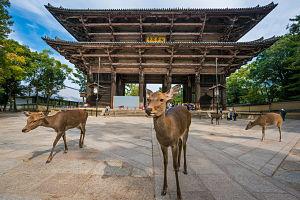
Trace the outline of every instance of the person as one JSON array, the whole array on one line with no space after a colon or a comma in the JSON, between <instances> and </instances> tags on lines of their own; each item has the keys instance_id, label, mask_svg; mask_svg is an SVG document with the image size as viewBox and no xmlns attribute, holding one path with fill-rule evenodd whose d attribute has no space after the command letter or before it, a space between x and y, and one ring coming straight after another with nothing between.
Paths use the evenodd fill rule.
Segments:
<instances>
[{"instance_id":1,"label":"person","mask_svg":"<svg viewBox=\"0 0 300 200\"><path fill-rule=\"evenodd\" d=\"M110 107L108 104L105 109L105 113L106 111L109 116L109 111Z\"/></svg>"},{"instance_id":2,"label":"person","mask_svg":"<svg viewBox=\"0 0 300 200\"><path fill-rule=\"evenodd\" d=\"M280 111L281 116L283 120L284 121L285 121L285 117L287 112L282 108Z\"/></svg>"},{"instance_id":3,"label":"person","mask_svg":"<svg viewBox=\"0 0 300 200\"><path fill-rule=\"evenodd\" d=\"M235 122L236 120L236 119L238 115L238 114L233 108L233 116Z\"/></svg>"},{"instance_id":4,"label":"person","mask_svg":"<svg viewBox=\"0 0 300 200\"><path fill-rule=\"evenodd\" d=\"M219 112L221 115L221 119L222 121L223 111L222 113L222 108L220 108Z\"/></svg>"},{"instance_id":5,"label":"person","mask_svg":"<svg viewBox=\"0 0 300 200\"><path fill-rule=\"evenodd\" d=\"M232 120L232 115L233 113L231 108L229 111L229 116L231 122Z\"/></svg>"}]
</instances>

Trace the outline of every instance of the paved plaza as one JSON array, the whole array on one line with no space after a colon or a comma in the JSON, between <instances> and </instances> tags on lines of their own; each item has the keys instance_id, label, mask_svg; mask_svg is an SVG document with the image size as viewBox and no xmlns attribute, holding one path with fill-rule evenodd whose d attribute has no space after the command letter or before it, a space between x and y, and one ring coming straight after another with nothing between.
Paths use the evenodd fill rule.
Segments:
<instances>
[{"instance_id":1,"label":"paved plaza","mask_svg":"<svg viewBox=\"0 0 300 200\"><path fill-rule=\"evenodd\" d=\"M163 158L154 132L151 118L143 117L89 117L87 122L84 148L80 149L78 145L80 132L77 128L67 131L68 154L63 152L64 147L62 139L58 143L54 157L50 164L45 163L50 152L56 133L52 129L40 127L28 133L22 133L21 130L26 123L26 117L22 114L0 114L0 199L11 200L20 199L59 199L63 200L80 199L126 199L130 200L139 199L176 199L176 184L172 164L172 157L169 149L168 188L168 193L163 198L160 194L163 182ZM278 143L279 135L277 127L267 127L265 141L261 143L261 127L255 127L247 132L245 128L249 120L227 121L223 119L218 126L210 124L210 120L193 118L187 144L187 153L188 175L183 175L181 166L179 176L183 199L272 199L300 199L300 121L294 120L287 120L283 125L283 141Z\"/></svg>"}]
</instances>

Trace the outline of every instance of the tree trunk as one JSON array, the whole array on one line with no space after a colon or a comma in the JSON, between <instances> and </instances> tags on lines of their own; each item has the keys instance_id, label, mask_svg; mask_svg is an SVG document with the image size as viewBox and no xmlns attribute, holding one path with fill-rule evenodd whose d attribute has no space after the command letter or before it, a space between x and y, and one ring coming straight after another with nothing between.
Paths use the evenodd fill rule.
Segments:
<instances>
[{"instance_id":1,"label":"tree trunk","mask_svg":"<svg viewBox=\"0 0 300 200\"><path fill-rule=\"evenodd\" d=\"M10 88L9 93L9 100L10 104L9 111L12 111L13 102L11 101L13 101L12 98L12 91Z\"/></svg>"},{"instance_id":2,"label":"tree trunk","mask_svg":"<svg viewBox=\"0 0 300 200\"><path fill-rule=\"evenodd\" d=\"M16 100L16 96L17 95L13 94L13 98L14 102L13 100L14 106L14 112L17 112Z\"/></svg>"},{"instance_id":3,"label":"tree trunk","mask_svg":"<svg viewBox=\"0 0 300 200\"><path fill-rule=\"evenodd\" d=\"M49 108L49 102L51 94L50 90L49 92L48 90L47 97L47 103L46 101L47 107L46 112L48 112Z\"/></svg>"}]
</instances>

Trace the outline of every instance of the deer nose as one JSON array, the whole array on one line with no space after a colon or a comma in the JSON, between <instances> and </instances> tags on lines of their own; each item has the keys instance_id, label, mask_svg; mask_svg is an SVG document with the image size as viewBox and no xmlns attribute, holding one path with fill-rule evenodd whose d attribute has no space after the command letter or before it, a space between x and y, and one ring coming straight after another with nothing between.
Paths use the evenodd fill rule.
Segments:
<instances>
[{"instance_id":1,"label":"deer nose","mask_svg":"<svg viewBox=\"0 0 300 200\"><path fill-rule=\"evenodd\" d=\"M148 108L144 111L146 111L147 115L150 115L152 111L152 108Z\"/></svg>"},{"instance_id":2,"label":"deer nose","mask_svg":"<svg viewBox=\"0 0 300 200\"><path fill-rule=\"evenodd\" d=\"M26 129L22 129L23 134L25 131L26 133Z\"/></svg>"}]
</instances>

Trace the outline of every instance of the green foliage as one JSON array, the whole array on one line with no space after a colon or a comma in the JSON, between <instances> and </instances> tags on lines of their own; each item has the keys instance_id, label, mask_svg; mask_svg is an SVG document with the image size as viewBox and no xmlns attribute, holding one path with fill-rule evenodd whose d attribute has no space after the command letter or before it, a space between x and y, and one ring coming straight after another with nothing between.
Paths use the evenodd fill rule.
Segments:
<instances>
[{"instance_id":1,"label":"green foliage","mask_svg":"<svg viewBox=\"0 0 300 200\"><path fill-rule=\"evenodd\" d=\"M21 94L23 88L20 84L21 80L22 80L26 77L26 73L25 73L27 69L26 64L27 63L26 56L26 52L30 50L26 47L21 45L17 42L13 40L8 40L2 39L1 43L3 47L0 51L0 89L2 98L1 101L5 106L9 100L10 102L10 111L14 103L15 95Z\"/></svg>"},{"instance_id":2,"label":"green foliage","mask_svg":"<svg viewBox=\"0 0 300 200\"><path fill-rule=\"evenodd\" d=\"M87 75L81 71L77 68L76 67L76 72L73 72L74 79L73 77L70 77L70 78L72 82L73 83L78 84L80 87L80 92L86 92L87 82Z\"/></svg>"},{"instance_id":3,"label":"green foliage","mask_svg":"<svg viewBox=\"0 0 300 200\"><path fill-rule=\"evenodd\" d=\"M297 23L288 26L290 33L283 36L273 45L258 55L257 59L253 62L245 67L240 68L237 72L232 74L227 80L227 104L234 104L257 103L270 103L276 101L292 99L300 99L300 36L299 32L300 16L296 16L296 18L290 20Z\"/></svg>"},{"instance_id":4,"label":"green foliage","mask_svg":"<svg viewBox=\"0 0 300 200\"><path fill-rule=\"evenodd\" d=\"M180 106L183 102L183 88L181 87L179 91L177 96L176 97L172 99L172 103L173 105L177 105L180 104Z\"/></svg>"},{"instance_id":5,"label":"green foliage","mask_svg":"<svg viewBox=\"0 0 300 200\"><path fill-rule=\"evenodd\" d=\"M29 48L20 44L16 41L3 39L1 42L4 48L0 50L0 88L1 104L6 105L9 100L11 111L14 104L16 95L20 95L26 91L30 95L31 91L35 91L36 95L41 91L47 98L47 105L52 94L55 94L64 87L64 81L73 70L48 55L52 52L45 50L41 53L31 52ZM21 81L29 83L25 86L21 85Z\"/></svg>"},{"instance_id":6,"label":"green foliage","mask_svg":"<svg viewBox=\"0 0 300 200\"><path fill-rule=\"evenodd\" d=\"M8 13L7 8L10 7L10 4L9 0L0 0L0 40L6 38L11 31L10 26L12 26L13 22L12 20L11 22L11 17Z\"/></svg>"},{"instance_id":7,"label":"green foliage","mask_svg":"<svg viewBox=\"0 0 300 200\"><path fill-rule=\"evenodd\" d=\"M139 88L138 84L131 83L127 83L125 86L125 96L139 96Z\"/></svg>"}]
</instances>

